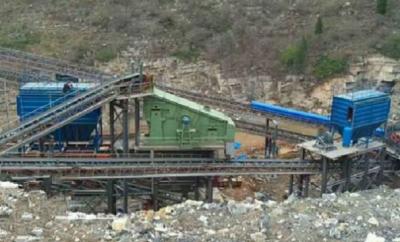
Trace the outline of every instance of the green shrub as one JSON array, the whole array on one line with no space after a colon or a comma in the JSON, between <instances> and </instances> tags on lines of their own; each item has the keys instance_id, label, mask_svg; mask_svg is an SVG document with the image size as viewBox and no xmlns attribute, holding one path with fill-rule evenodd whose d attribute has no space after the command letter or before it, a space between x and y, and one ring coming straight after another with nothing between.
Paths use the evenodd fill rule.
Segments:
<instances>
[{"instance_id":1,"label":"green shrub","mask_svg":"<svg viewBox=\"0 0 400 242\"><path fill-rule=\"evenodd\" d=\"M195 61L199 58L200 54L200 51L196 48L181 48L173 53L172 56L173 56L181 60L190 62L191 61Z\"/></svg>"},{"instance_id":2,"label":"green shrub","mask_svg":"<svg viewBox=\"0 0 400 242\"><path fill-rule=\"evenodd\" d=\"M106 47L97 51L95 55L95 59L98 61L102 62L106 62L110 61L115 58L117 57L117 52L114 48Z\"/></svg>"},{"instance_id":3,"label":"green shrub","mask_svg":"<svg viewBox=\"0 0 400 242\"><path fill-rule=\"evenodd\" d=\"M344 73L347 69L348 65L346 60L341 58L331 58L326 56L322 56L315 65L313 73L317 78L324 79L332 77L336 75Z\"/></svg>"},{"instance_id":4,"label":"green shrub","mask_svg":"<svg viewBox=\"0 0 400 242\"><path fill-rule=\"evenodd\" d=\"M286 66L289 71L302 72L304 71L306 59L307 58L308 46L307 40L304 37L299 43L292 45L291 45L284 50L281 54L281 62Z\"/></svg>"},{"instance_id":5,"label":"green shrub","mask_svg":"<svg viewBox=\"0 0 400 242\"><path fill-rule=\"evenodd\" d=\"M37 33L25 32L21 32L23 33L19 33L14 36L7 35L5 36L0 37L0 45L4 47L15 49L23 50L27 49L28 46L36 44L39 44L41 40L40 36L41 35Z\"/></svg>"},{"instance_id":6,"label":"green shrub","mask_svg":"<svg viewBox=\"0 0 400 242\"><path fill-rule=\"evenodd\" d=\"M400 35L394 35L385 39L383 45L382 44L382 48L379 49L380 53L388 57L395 59L400 59Z\"/></svg>"},{"instance_id":7,"label":"green shrub","mask_svg":"<svg viewBox=\"0 0 400 242\"><path fill-rule=\"evenodd\" d=\"M323 25L322 18L319 16L316 23L315 28L314 34L315 33L317 35L321 35L323 32Z\"/></svg>"},{"instance_id":8,"label":"green shrub","mask_svg":"<svg viewBox=\"0 0 400 242\"><path fill-rule=\"evenodd\" d=\"M377 0L377 13L383 15L385 15L387 11L387 0Z\"/></svg>"}]
</instances>

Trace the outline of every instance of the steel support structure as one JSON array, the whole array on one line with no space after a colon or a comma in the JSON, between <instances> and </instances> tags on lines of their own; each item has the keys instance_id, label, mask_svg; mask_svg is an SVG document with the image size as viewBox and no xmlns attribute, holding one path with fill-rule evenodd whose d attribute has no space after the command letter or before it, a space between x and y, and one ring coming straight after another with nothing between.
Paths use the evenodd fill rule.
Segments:
<instances>
[{"instance_id":1,"label":"steel support structure","mask_svg":"<svg viewBox=\"0 0 400 242\"><path fill-rule=\"evenodd\" d=\"M328 173L329 168L328 167L328 159L325 157L323 157L322 160L322 170L321 187L321 195L327 192Z\"/></svg>"},{"instance_id":2,"label":"steel support structure","mask_svg":"<svg viewBox=\"0 0 400 242\"><path fill-rule=\"evenodd\" d=\"M134 100L135 112L134 111L135 119L135 146L138 147L140 146L140 127L140 102L139 98L135 98Z\"/></svg>"},{"instance_id":3,"label":"steel support structure","mask_svg":"<svg viewBox=\"0 0 400 242\"><path fill-rule=\"evenodd\" d=\"M115 143L116 139L115 134L115 101L111 101L109 105L109 123L110 141L110 149L112 153L115 153Z\"/></svg>"},{"instance_id":4,"label":"steel support structure","mask_svg":"<svg viewBox=\"0 0 400 242\"><path fill-rule=\"evenodd\" d=\"M156 211L159 209L159 199L158 194L159 184L159 180L156 178L151 178L151 184L152 196L153 206L153 210Z\"/></svg>"},{"instance_id":5,"label":"steel support structure","mask_svg":"<svg viewBox=\"0 0 400 242\"><path fill-rule=\"evenodd\" d=\"M112 214L116 214L117 211L116 206L116 196L115 187L116 181L113 179L107 181L107 209L108 207L107 212Z\"/></svg>"},{"instance_id":6,"label":"steel support structure","mask_svg":"<svg viewBox=\"0 0 400 242\"><path fill-rule=\"evenodd\" d=\"M129 157L129 99L124 99L126 100L121 100L122 112L122 123L123 141L123 155Z\"/></svg>"},{"instance_id":7,"label":"steel support structure","mask_svg":"<svg viewBox=\"0 0 400 242\"><path fill-rule=\"evenodd\" d=\"M129 192L129 188L128 184L127 179L124 179L123 182L123 209L125 214L128 214L129 210L128 212L128 200Z\"/></svg>"},{"instance_id":8,"label":"steel support structure","mask_svg":"<svg viewBox=\"0 0 400 242\"><path fill-rule=\"evenodd\" d=\"M211 177L206 177L206 202L211 203L213 202L213 177L209 176Z\"/></svg>"}]
</instances>

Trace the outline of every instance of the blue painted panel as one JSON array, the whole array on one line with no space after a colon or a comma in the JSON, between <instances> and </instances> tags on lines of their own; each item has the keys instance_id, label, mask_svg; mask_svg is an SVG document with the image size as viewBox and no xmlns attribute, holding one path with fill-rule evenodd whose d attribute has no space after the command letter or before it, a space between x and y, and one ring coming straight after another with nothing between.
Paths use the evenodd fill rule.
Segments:
<instances>
[{"instance_id":1,"label":"blue painted panel","mask_svg":"<svg viewBox=\"0 0 400 242\"><path fill-rule=\"evenodd\" d=\"M266 103L256 102L258 101L252 101L251 104L251 108L254 110L270 114L276 116L287 118L298 121L306 122L311 123L323 125L327 125L327 127L330 123L330 118L327 116L297 110L283 107Z\"/></svg>"},{"instance_id":2,"label":"blue painted panel","mask_svg":"<svg viewBox=\"0 0 400 242\"><path fill-rule=\"evenodd\" d=\"M370 137L376 134L381 134L382 132L375 131L384 123L388 120L390 109L390 98L388 94L373 90L365 90L348 94L335 96L333 99L332 104L331 121L333 126L343 137L346 136L346 140L343 140L343 144L350 142L350 141L355 142L362 137Z\"/></svg>"},{"instance_id":3,"label":"blue painted panel","mask_svg":"<svg viewBox=\"0 0 400 242\"><path fill-rule=\"evenodd\" d=\"M32 83L27 83L20 88L18 97L17 98L17 113L21 121L29 118L45 111L52 107L61 103L94 87L96 85L89 83L73 83L73 89L66 93L63 92L64 83L56 82L58 83L52 83L30 82ZM62 128L56 130L53 134L56 140L60 142L67 141L87 141L90 139L91 135L96 129L101 116L101 109L97 109Z\"/></svg>"}]
</instances>

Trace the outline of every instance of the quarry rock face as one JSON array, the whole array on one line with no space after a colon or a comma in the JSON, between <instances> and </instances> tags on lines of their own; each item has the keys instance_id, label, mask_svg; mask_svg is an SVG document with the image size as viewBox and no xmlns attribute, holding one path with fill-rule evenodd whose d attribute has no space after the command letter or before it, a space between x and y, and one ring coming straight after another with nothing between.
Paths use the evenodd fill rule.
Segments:
<instances>
[{"instance_id":1,"label":"quarry rock face","mask_svg":"<svg viewBox=\"0 0 400 242\"><path fill-rule=\"evenodd\" d=\"M207 203L189 200L185 202L171 206L165 207L155 212L151 210L134 212L126 215L88 214L68 211L66 205L66 199L61 197L46 198L41 191L25 192L15 186L4 186L0 185L0 206L9 208L7 214L2 217L0 224L0 241L119 241L123 242L134 241L316 241L366 241L370 242L393 241L399 241L400 225L400 189L395 190L383 187L373 190L354 193L334 194L327 194L320 198L299 199L292 197L287 201L280 203L269 201L262 202L254 199L247 199L242 202L230 201L219 203Z\"/></svg>"}]
</instances>

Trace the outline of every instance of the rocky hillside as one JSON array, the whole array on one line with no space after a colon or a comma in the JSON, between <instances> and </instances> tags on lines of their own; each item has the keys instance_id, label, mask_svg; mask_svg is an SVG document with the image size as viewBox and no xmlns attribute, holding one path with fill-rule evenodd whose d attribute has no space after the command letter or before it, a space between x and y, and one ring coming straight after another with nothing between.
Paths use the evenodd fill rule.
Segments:
<instances>
[{"instance_id":1,"label":"rocky hillside","mask_svg":"<svg viewBox=\"0 0 400 242\"><path fill-rule=\"evenodd\" d=\"M332 70L342 72L341 60L346 61L359 56L378 52L387 46L385 41L395 38L400 22L400 1L389 0L386 15L378 14L375 0L368 1L346 0L323 1L313 0L278 0L266 1L216 0L197 1L175 0L106 0L102 1L88 0L5 0L1 2L0 15L0 46L23 49L67 59L79 63L106 62L117 57L120 52L130 47L136 50L137 57L148 59L173 56L181 60L192 62L202 59L221 65L225 75L238 76L250 73L267 74L277 78L290 72L303 73L313 77L323 78L327 75L324 64L333 65ZM319 59L323 55L339 62L328 62ZM319 70L314 68L317 63L322 65ZM322 25L316 26L320 17Z\"/></svg>"},{"instance_id":2,"label":"rocky hillside","mask_svg":"<svg viewBox=\"0 0 400 242\"><path fill-rule=\"evenodd\" d=\"M344 83L354 81L358 73L366 73L366 77L376 82L398 80L400 63L394 60L400 58L400 13L400 1L388 0L372 0L368 1L348 0L321 1L317 0L247 0L210 0L202 1L170 0L103 0L3 0L0 9L0 46L25 50L84 64L95 65L108 71L121 74L131 69L130 62L140 59L145 63L147 71L154 73L159 81L182 88L244 100L259 99L328 114L330 98L335 84L343 88ZM384 12L378 11L377 2L388 2ZM382 55L393 59L383 59Z\"/></svg>"},{"instance_id":3,"label":"rocky hillside","mask_svg":"<svg viewBox=\"0 0 400 242\"><path fill-rule=\"evenodd\" d=\"M121 242L140 241L259 241L364 241L369 242L400 241L399 233L400 229L400 190L394 190L384 187L378 189L356 193L346 193L339 196L328 194L319 199L305 199L297 200L294 196L282 203L277 203L273 201L262 202L250 199L243 202L230 201L223 203L215 203L209 204L189 200L181 204L163 208L157 212L150 211L141 211L126 215L87 214L72 212L68 212L68 199L61 197L48 199L43 191L24 192L11 183L3 182L0 186L0 241L14 241L18 242L27 241L89 241L117 241Z\"/></svg>"}]
</instances>

